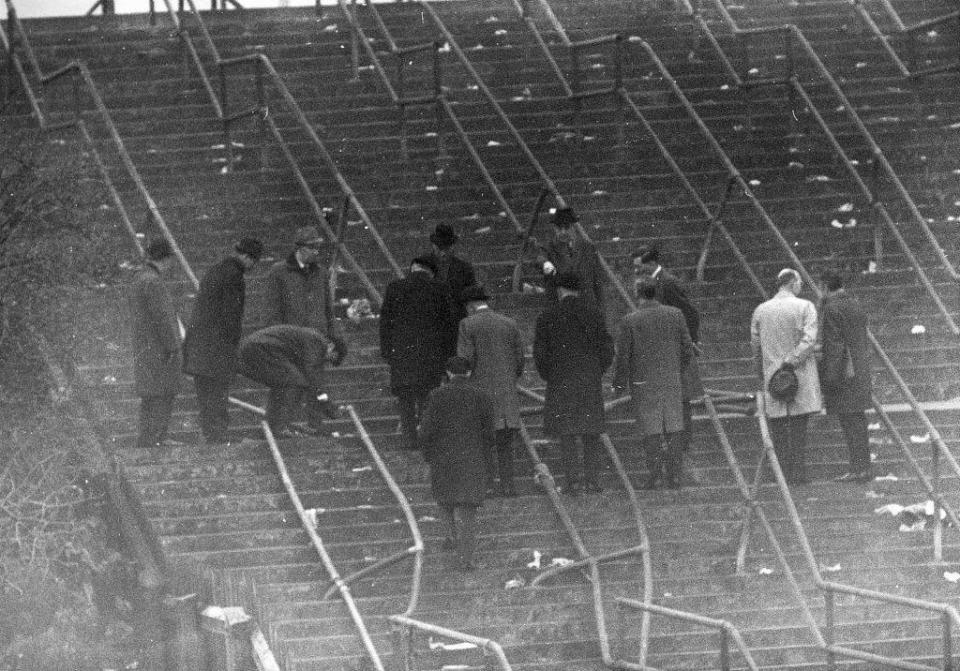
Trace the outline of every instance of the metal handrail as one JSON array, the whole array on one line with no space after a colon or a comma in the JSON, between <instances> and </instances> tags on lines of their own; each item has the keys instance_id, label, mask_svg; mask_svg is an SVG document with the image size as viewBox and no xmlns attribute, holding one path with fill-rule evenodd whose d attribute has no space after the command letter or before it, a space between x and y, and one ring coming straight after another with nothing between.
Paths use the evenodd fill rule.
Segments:
<instances>
[{"instance_id":1,"label":"metal handrail","mask_svg":"<svg viewBox=\"0 0 960 671\"><path fill-rule=\"evenodd\" d=\"M390 473L353 406L345 405L342 409L347 412L360 438L390 490L400 505L413 538L413 545L391 556L343 578L344 582L349 584L364 576L408 558L412 557L414 564L410 600L402 615L407 616L413 614L419 600L423 567L424 544L415 515L408 500ZM329 589L323 598L329 598L331 593Z\"/></svg>"},{"instance_id":2,"label":"metal handrail","mask_svg":"<svg viewBox=\"0 0 960 671\"><path fill-rule=\"evenodd\" d=\"M522 229L518 218L490 173L465 130L458 116L450 104L442 85L439 56L442 45L435 41L425 45L419 45L403 48L398 47L375 4L370 0L366 3L376 24L388 43L390 52L397 58L398 69L402 68L403 56L408 53L433 50L434 84L433 95L417 99L402 97L393 85L384 67L380 58L359 22L344 0L337 0L350 25L352 37L360 42L381 82L387 90L393 104L398 107L402 122L405 108L412 104L436 104L438 108L449 120L456 134L493 195L505 217L520 234ZM442 129L438 118L437 137L442 146ZM358 62L353 60L354 76L358 77ZM402 141L405 142L405 127Z\"/></svg>"},{"instance_id":3,"label":"metal handrail","mask_svg":"<svg viewBox=\"0 0 960 671\"><path fill-rule=\"evenodd\" d=\"M915 79L928 75L941 73L960 68L960 61L944 65L912 70L901 58L891 43L890 39L879 27L861 0L846 0L881 45L883 49L900 73L904 78ZM909 48L912 55L916 47L916 33L960 18L960 11L954 11L942 16L929 19L910 25L905 24L897 11L888 0L883 0L881 4L888 16L894 23L897 38L906 35L910 41Z\"/></svg>"},{"instance_id":4,"label":"metal handrail","mask_svg":"<svg viewBox=\"0 0 960 671\"><path fill-rule=\"evenodd\" d=\"M198 25L202 39L218 69L221 93L218 98L191 36L172 5L171 0L163 0L178 35L186 49L218 118L223 123L227 150L230 151L229 130L232 123L248 116L255 115L266 125L295 176L298 185L309 205L315 219L329 239L334 241L340 254L360 279L376 303L382 303L382 296L369 277L331 227L308 182L266 106L264 77L271 83L295 119L296 123L306 134L336 182L342 196L350 202L382 253L395 277L402 275L400 268L379 232L341 172L328 149L266 54L259 53L226 59L222 58L193 0L184 0ZM240 65L254 65L258 100L254 107L229 116L225 108L228 91L227 68Z\"/></svg>"},{"instance_id":5,"label":"metal handrail","mask_svg":"<svg viewBox=\"0 0 960 671\"><path fill-rule=\"evenodd\" d=\"M729 621L711 618L654 604L621 597L616 597L615 601L618 606L664 616L679 620L717 629L720 636L720 670L729 671L730 667L730 659L729 644L732 639L735 646L743 657L748 668L754 671L758 671L758 667L737 628Z\"/></svg>"},{"instance_id":6,"label":"metal handrail","mask_svg":"<svg viewBox=\"0 0 960 671\"><path fill-rule=\"evenodd\" d=\"M933 671L942 668L951 668L951 625L960 625L960 611L948 604L897 595L824 580L789 490L788 486L776 456L765 414L764 393L757 392L758 409L757 416L762 442L762 451L758 469L758 474L765 458L772 470L792 527L800 543L802 554L809 570L813 576L816 587L825 593L827 639L817 635L818 643L830 656L839 655L864 661L883 664L897 668ZM846 594L938 613L942 617L944 645L944 666L936 667L923 665L865 652L834 643L833 629L834 625L833 594Z\"/></svg>"},{"instance_id":7,"label":"metal handrail","mask_svg":"<svg viewBox=\"0 0 960 671\"><path fill-rule=\"evenodd\" d=\"M910 212L912 218L932 248L941 266L953 280L960 280L960 274L948 257L911 196L881 149L835 79L823 63L799 27L793 24L761 28L743 29L738 25L721 0L707 0L713 4L730 31L737 37L781 32L791 37L786 47L792 52L792 44L799 44L813 66L837 98L867 144L876 165L880 167ZM791 83L795 87L802 86L796 78L796 65L791 55L788 59L791 69L790 77L782 81L766 81L759 84L779 83L784 84ZM730 71L737 86L750 86L758 84L743 80L733 67ZM954 334L960 336L960 330L949 315L945 315ZM701 17L699 24L702 30L713 33ZM877 204L876 198L867 191L871 206ZM911 251L907 255L915 262ZM715 48L720 47L714 40ZM891 224L890 229L897 228Z\"/></svg>"},{"instance_id":8,"label":"metal handrail","mask_svg":"<svg viewBox=\"0 0 960 671\"><path fill-rule=\"evenodd\" d=\"M295 487L290 477L273 433L267 421L261 421L261 426L280 477L311 543L318 554L348 610L364 649L376 671L386 671L351 593L349 583L341 577L316 529L308 517Z\"/></svg>"},{"instance_id":9,"label":"metal handrail","mask_svg":"<svg viewBox=\"0 0 960 671\"><path fill-rule=\"evenodd\" d=\"M512 667L508 661L501 645L492 639L477 637L444 627L435 625L414 619L406 615L391 615L388 619L392 622L407 628L410 638L406 650L405 669L411 669L410 662L410 657L412 653L412 631L417 630L470 644L481 649L486 653L491 653L495 658L500 671L512 671Z\"/></svg>"},{"instance_id":10,"label":"metal handrail","mask_svg":"<svg viewBox=\"0 0 960 671\"><path fill-rule=\"evenodd\" d=\"M648 614L644 616L641 639L640 660L637 664L613 657L607 629L599 564L627 556L640 556L644 571L644 603L650 603L652 589L651 564L649 557L649 541L639 513L639 507L634 491L618 458L614 463L619 465L618 473L627 487L628 493L632 493L631 502L634 506L635 519L641 535L641 544L600 555L593 555L587 550L578 531L561 500L550 471L540 458L522 418L519 427L523 443L534 465L535 481L544 489L551 501L557 515L579 555L580 559L569 564L548 569L538 574L529 585L535 587L544 580L569 570L587 569L592 593L601 657L605 665L632 671L645 671L646 648L649 630ZM616 454L611 445L607 445L608 451Z\"/></svg>"}]
</instances>

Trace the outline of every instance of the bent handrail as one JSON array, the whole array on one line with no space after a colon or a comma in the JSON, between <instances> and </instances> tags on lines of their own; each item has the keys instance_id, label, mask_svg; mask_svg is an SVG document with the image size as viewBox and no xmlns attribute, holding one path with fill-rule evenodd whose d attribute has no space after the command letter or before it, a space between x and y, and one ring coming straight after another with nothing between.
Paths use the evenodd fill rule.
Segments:
<instances>
[{"instance_id":1,"label":"bent handrail","mask_svg":"<svg viewBox=\"0 0 960 671\"><path fill-rule=\"evenodd\" d=\"M758 668L738 629L729 621L707 617L654 604L616 596L615 601L618 606L664 616L717 629L720 635L720 669L730 669L729 643L731 639L744 659L748 668L754 671L758 671Z\"/></svg>"},{"instance_id":2,"label":"bent handrail","mask_svg":"<svg viewBox=\"0 0 960 671\"><path fill-rule=\"evenodd\" d=\"M408 616L413 613L419 600L423 567L424 544L415 515L408 500L390 473L353 406L346 405L342 408L347 412L360 438L388 487L400 505L414 541L412 546L347 576L343 579L345 583L351 583L364 576L413 556L414 566L410 599L407 607L401 615ZM329 589L323 598L329 598L331 593Z\"/></svg>"},{"instance_id":3,"label":"bent handrail","mask_svg":"<svg viewBox=\"0 0 960 671\"><path fill-rule=\"evenodd\" d=\"M491 639L473 636L444 627L417 620L405 615L391 615L388 619L396 624L406 627L409 631L417 630L470 644L481 649L486 653L490 653L495 657L497 665L501 671L512 671L512 667L507 659L502 647L499 643ZM409 657L411 653L410 646L406 648L406 664L403 668L412 668L409 663Z\"/></svg>"},{"instance_id":4,"label":"bent handrail","mask_svg":"<svg viewBox=\"0 0 960 671\"><path fill-rule=\"evenodd\" d=\"M200 29L201 37L219 72L221 95L217 97L190 34L174 10L170 0L163 0L178 36L186 49L218 118L223 124L228 140L225 145L230 149L229 128L233 122L251 115L259 116L280 148L316 220L328 238L334 241L340 253L377 303L382 303L382 295L331 226L311 190L308 182L269 112L265 99L265 79L271 83L299 126L305 133L337 184L342 196L347 199L361 219L383 255L396 278L402 274L398 264L353 190L340 171L331 153L267 56L259 53L226 59L222 58L193 0L185 1ZM226 68L245 64L255 66L257 101L253 108L230 116L225 108L228 83Z\"/></svg>"},{"instance_id":5,"label":"bent handrail","mask_svg":"<svg viewBox=\"0 0 960 671\"><path fill-rule=\"evenodd\" d=\"M377 671L386 671L351 593L349 585L340 575L315 527L308 516L287 470L284 460L269 424L265 420L260 423L282 482L292 502L303 527L337 589L347 609L371 663Z\"/></svg>"},{"instance_id":6,"label":"bent handrail","mask_svg":"<svg viewBox=\"0 0 960 671\"><path fill-rule=\"evenodd\" d=\"M763 393L757 393L758 409L757 416L762 442L761 464L766 458L773 473L793 528L800 545L805 562L814 579L816 586L825 593L828 636L821 646L827 652L865 661L884 664L905 669L919 669L932 671L938 668L947 668L950 663L950 624L960 626L960 611L948 604L897 595L824 580L789 490L775 453L766 418ZM848 594L928 611L939 613L944 621L944 666L936 667L916 664L854 649L833 643L833 597L835 593Z\"/></svg>"},{"instance_id":7,"label":"bent handrail","mask_svg":"<svg viewBox=\"0 0 960 671\"><path fill-rule=\"evenodd\" d=\"M608 452L615 458L618 474L626 486L633 508L641 542L634 546L600 555L591 554L584 544L580 535L561 500L548 466L541 460L522 418L519 427L522 441L534 465L535 480L546 492L561 523L581 558L569 564L548 569L536 576L529 586L535 587L544 580L569 570L586 568L591 588L601 657L605 665L632 671L645 671L649 626L649 613L644 612L641 628L640 663L633 663L613 656L607 629L599 564L626 556L640 556L644 574L644 603L650 603L652 589L651 564L649 556L650 544L639 511L639 504L632 486L613 447L608 438L605 442Z\"/></svg>"}]
</instances>

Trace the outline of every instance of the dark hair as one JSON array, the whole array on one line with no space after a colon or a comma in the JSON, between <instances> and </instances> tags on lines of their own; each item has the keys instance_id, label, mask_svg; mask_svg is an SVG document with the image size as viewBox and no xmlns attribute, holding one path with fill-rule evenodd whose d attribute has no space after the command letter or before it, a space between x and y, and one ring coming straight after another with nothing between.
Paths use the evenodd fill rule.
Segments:
<instances>
[{"instance_id":1,"label":"dark hair","mask_svg":"<svg viewBox=\"0 0 960 671\"><path fill-rule=\"evenodd\" d=\"M825 285L828 291L836 291L843 287L843 279L840 273L834 270L828 270L821 273L821 279Z\"/></svg>"},{"instance_id":2,"label":"dark hair","mask_svg":"<svg viewBox=\"0 0 960 671\"><path fill-rule=\"evenodd\" d=\"M149 261L160 261L173 255L172 247L166 239L158 238L150 241L146 247L145 251L146 257Z\"/></svg>"},{"instance_id":3,"label":"dark hair","mask_svg":"<svg viewBox=\"0 0 960 671\"><path fill-rule=\"evenodd\" d=\"M258 261L261 257L263 253L263 244L259 239L248 237L243 237L236 243L235 248L236 252L246 255L253 259Z\"/></svg>"},{"instance_id":4,"label":"dark hair","mask_svg":"<svg viewBox=\"0 0 960 671\"><path fill-rule=\"evenodd\" d=\"M641 277L635 281L634 287L637 298L653 299L656 297L657 285L656 281L648 277Z\"/></svg>"}]
</instances>

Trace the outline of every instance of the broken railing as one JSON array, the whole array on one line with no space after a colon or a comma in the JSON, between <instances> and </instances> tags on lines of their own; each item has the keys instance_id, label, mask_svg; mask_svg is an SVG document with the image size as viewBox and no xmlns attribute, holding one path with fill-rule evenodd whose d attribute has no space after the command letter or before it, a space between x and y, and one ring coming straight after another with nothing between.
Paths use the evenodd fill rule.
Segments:
<instances>
[{"instance_id":1,"label":"broken railing","mask_svg":"<svg viewBox=\"0 0 960 671\"><path fill-rule=\"evenodd\" d=\"M216 94L190 33L172 7L171 0L163 0L186 53L201 80L217 116L221 120L228 157L228 167L232 162L231 129L236 122L253 116L260 123L262 134L270 136L280 149L284 159L290 168L317 224L335 244L339 254L363 284L371 297L378 304L383 301L380 292L329 223L325 212L316 199L307 179L282 134L267 103L267 84L272 86L299 128L305 132L311 144L336 182L346 205L341 210L341 217L347 217L350 206L356 212L387 262L395 278L401 275L400 269L379 232L341 172L325 144L267 56L260 52L223 60L192 0L184 0L198 26L203 43L215 62L218 76L220 95ZM229 96L229 71L244 66L252 68L257 98L252 105L230 114L227 107Z\"/></svg>"},{"instance_id":2,"label":"broken railing","mask_svg":"<svg viewBox=\"0 0 960 671\"><path fill-rule=\"evenodd\" d=\"M479 649L485 654L493 657L493 661L483 666L488 669L495 668L501 671L512 671L512 667L507 659L502 647L492 639L477 637L444 627L425 622L412 618L408 615L393 615L388 618L396 626L405 629L406 633L398 632L399 641L395 648L401 651L402 669L409 671L417 671L412 661L415 654L415 637L417 633L439 636L451 640L458 641L471 647Z\"/></svg>"}]
</instances>

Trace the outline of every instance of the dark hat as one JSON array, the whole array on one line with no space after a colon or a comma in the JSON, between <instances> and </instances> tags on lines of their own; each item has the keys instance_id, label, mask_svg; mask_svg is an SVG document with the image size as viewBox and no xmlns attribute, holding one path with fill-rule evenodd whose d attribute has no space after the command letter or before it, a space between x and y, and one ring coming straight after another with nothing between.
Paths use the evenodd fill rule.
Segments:
<instances>
[{"instance_id":1,"label":"dark hat","mask_svg":"<svg viewBox=\"0 0 960 671\"><path fill-rule=\"evenodd\" d=\"M652 245L644 245L638 248L632 255L633 260L635 261L639 259L640 263L659 262L659 249L656 245L650 244Z\"/></svg>"},{"instance_id":2,"label":"dark hat","mask_svg":"<svg viewBox=\"0 0 960 671\"><path fill-rule=\"evenodd\" d=\"M463 290L460 295L460 301L464 303L473 301L474 302L485 301L489 299L489 296L485 290L481 285L472 285Z\"/></svg>"},{"instance_id":3,"label":"dark hat","mask_svg":"<svg viewBox=\"0 0 960 671\"><path fill-rule=\"evenodd\" d=\"M438 267L434 259L429 256L418 256L411 261L411 264L416 264L430 270L435 276L438 271Z\"/></svg>"},{"instance_id":4,"label":"dark hat","mask_svg":"<svg viewBox=\"0 0 960 671\"><path fill-rule=\"evenodd\" d=\"M263 244L259 239L250 237L243 237L236 243L235 248L236 252L247 255L248 256L255 260L259 260L263 253Z\"/></svg>"},{"instance_id":5,"label":"dark hat","mask_svg":"<svg viewBox=\"0 0 960 671\"><path fill-rule=\"evenodd\" d=\"M159 261L172 256L173 252L170 244L165 238L157 238L150 241L146 247L145 251L147 259L151 261Z\"/></svg>"},{"instance_id":6,"label":"dark hat","mask_svg":"<svg viewBox=\"0 0 960 671\"><path fill-rule=\"evenodd\" d=\"M443 223L436 225L435 231L429 237L431 243L435 244L438 248L445 249L457 242L458 238L451 225Z\"/></svg>"},{"instance_id":7,"label":"dark hat","mask_svg":"<svg viewBox=\"0 0 960 671\"><path fill-rule=\"evenodd\" d=\"M445 364L445 371L452 375L466 375L470 373L472 368L471 362L465 358L457 356L448 358Z\"/></svg>"},{"instance_id":8,"label":"dark hat","mask_svg":"<svg viewBox=\"0 0 960 671\"><path fill-rule=\"evenodd\" d=\"M310 246L324 244L325 240L317 227L312 225L297 228L295 236L295 244L298 246Z\"/></svg>"},{"instance_id":9,"label":"dark hat","mask_svg":"<svg viewBox=\"0 0 960 671\"><path fill-rule=\"evenodd\" d=\"M563 288L572 291L581 291L581 278L576 272L570 271L564 271L558 275L556 284L559 288Z\"/></svg>"},{"instance_id":10,"label":"dark hat","mask_svg":"<svg viewBox=\"0 0 960 671\"><path fill-rule=\"evenodd\" d=\"M569 207L564 207L556 210L553 217L552 224L557 228L563 229L568 228L579 221L579 218L573 209Z\"/></svg>"}]
</instances>

